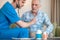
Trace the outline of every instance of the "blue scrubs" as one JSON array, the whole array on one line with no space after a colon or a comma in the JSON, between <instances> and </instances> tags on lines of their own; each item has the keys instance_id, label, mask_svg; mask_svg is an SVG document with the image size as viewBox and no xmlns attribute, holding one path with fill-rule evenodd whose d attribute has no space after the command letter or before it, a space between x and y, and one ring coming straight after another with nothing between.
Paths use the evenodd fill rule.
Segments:
<instances>
[{"instance_id":1,"label":"blue scrubs","mask_svg":"<svg viewBox=\"0 0 60 40\"><path fill-rule=\"evenodd\" d=\"M8 2L6 2L0 10L0 39L9 38L13 38L11 37L18 38L28 38L29 36L29 34L28 29L24 28L18 28L10 29L10 25L14 23L15 23L21 19L18 17L16 12L13 6Z\"/></svg>"}]
</instances>

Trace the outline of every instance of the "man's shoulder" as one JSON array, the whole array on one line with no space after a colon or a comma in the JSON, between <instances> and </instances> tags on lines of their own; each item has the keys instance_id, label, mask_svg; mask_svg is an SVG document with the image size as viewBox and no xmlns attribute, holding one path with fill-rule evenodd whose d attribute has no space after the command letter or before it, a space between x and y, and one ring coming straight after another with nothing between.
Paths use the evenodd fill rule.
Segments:
<instances>
[{"instance_id":1,"label":"man's shoulder","mask_svg":"<svg viewBox=\"0 0 60 40\"><path fill-rule=\"evenodd\" d=\"M38 13L39 14L43 15L46 14L44 11L39 10Z\"/></svg>"},{"instance_id":2,"label":"man's shoulder","mask_svg":"<svg viewBox=\"0 0 60 40\"><path fill-rule=\"evenodd\" d=\"M31 11L27 11L23 13L23 15L27 15L31 14Z\"/></svg>"},{"instance_id":3,"label":"man's shoulder","mask_svg":"<svg viewBox=\"0 0 60 40\"><path fill-rule=\"evenodd\" d=\"M48 15L47 14L45 11L43 11L39 10L38 13L38 15L43 16L43 17Z\"/></svg>"}]
</instances>

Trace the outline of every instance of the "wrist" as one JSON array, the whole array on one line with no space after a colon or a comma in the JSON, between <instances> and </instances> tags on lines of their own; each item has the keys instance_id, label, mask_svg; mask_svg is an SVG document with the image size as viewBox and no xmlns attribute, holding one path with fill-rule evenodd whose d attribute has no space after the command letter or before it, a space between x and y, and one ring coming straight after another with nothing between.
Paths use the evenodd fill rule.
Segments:
<instances>
[{"instance_id":1,"label":"wrist","mask_svg":"<svg viewBox=\"0 0 60 40\"><path fill-rule=\"evenodd\" d=\"M44 32L43 35L43 39L47 39L48 37L48 36L47 32Z\"/></svg>"},{"instance_id":2,"label":"wrist","mask_svg":"<svg viewBox=\"0 0 60 40\"><path fill-rule=\"evenodd\" d=\"M34 24L32 20L30 23L30 24Z\"/></svg>"}]
</instances>

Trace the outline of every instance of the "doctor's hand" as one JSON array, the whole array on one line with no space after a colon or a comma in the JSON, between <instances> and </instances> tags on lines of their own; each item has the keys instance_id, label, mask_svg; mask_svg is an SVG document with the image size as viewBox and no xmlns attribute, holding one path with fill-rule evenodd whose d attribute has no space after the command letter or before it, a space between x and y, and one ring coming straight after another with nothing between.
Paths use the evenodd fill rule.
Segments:
<instances>
[{"instance_id":1,"label":"doctor's hand","mask_svg":"<svg viewBox=\"0 0 60 40\"><path fill-rule=\"evenodd\" d=\"M35 24L36 22L36 18L33 18L31 22L33 23L31 24Z\"/></svg>"},{"instance_id":2,"label":"doctor's hand","mask_svg":"<svg viewBox=\"0 0 60 40\"><path fill-rule=\"evenodd\" d=\"M45 31L43 34L43 40L47 40L48 36L48 35Z\"/></svg>"}]
</instances>

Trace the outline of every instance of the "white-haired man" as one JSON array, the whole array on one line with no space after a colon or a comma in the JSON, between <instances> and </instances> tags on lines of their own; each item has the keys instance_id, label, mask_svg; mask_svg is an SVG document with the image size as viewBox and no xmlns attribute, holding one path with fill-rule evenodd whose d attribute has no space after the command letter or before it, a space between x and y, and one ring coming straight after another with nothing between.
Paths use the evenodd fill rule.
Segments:
<instances>
[{"instance_id":1,"label":"white-haired man","mask_svg":"<svg viewBox=\"0 0 60 40\"><path fill-rule=\"evenodd\" d=\"M40 10L39 10L41 6L40 1L41 0L32 0L32 5L31 3L32 7L31 5L32 8L33 9L23 14L22 19L22 20L26 22L30 22L35 16L37 21L36 22L36 23L30 26L31 37L34 37L34 33L38 30L42 30L43 32L43 26L46 25L47 26L46 31L45 29L43 33L45 32L46 32L46 37L48 37L48 35L52 32L53 28L53 27L52 23L51 23L49 18L47 14L44 12ZM44 38L44 34L43 34L43 38Z\"/></svg>"}]
</instances>

